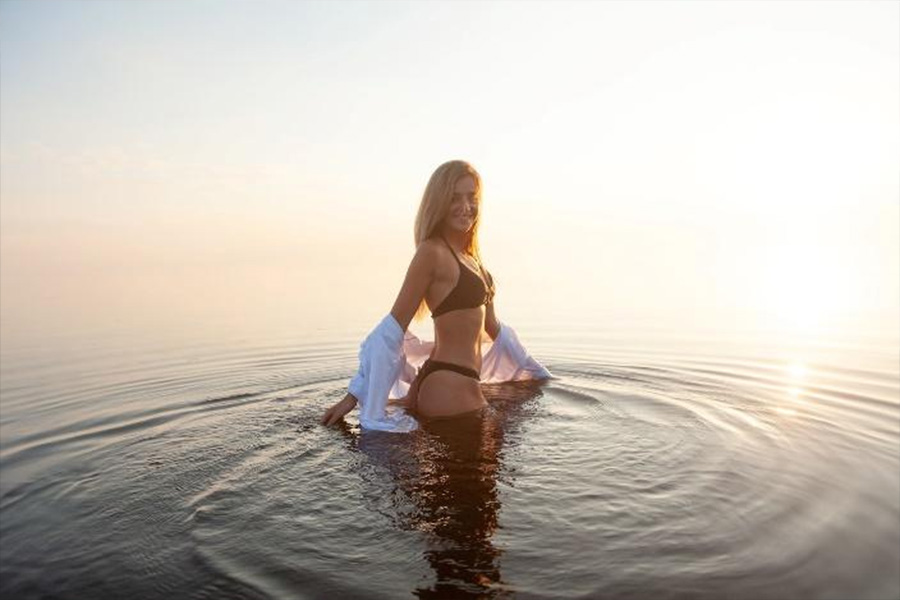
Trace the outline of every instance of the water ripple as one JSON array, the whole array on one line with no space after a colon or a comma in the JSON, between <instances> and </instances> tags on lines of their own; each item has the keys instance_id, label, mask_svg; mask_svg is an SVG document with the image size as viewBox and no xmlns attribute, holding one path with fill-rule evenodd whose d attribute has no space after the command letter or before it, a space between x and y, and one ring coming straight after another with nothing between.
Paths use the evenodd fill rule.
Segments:
<instances>
[{"instance_id":1,"label":"water ripple","mask_svg":"<svg viewBox=\"0 0 900 600\"><path fill-rule=\"evenodd\" d=\"M374 597L547 598L763 598L897 595L900 534L900 402L897 373L882 367L845 364L821 351L817 358L791 359L794 354L708 354L569 343L548 337L532 349L558 377L542 386L524 382L483 387L492 408L483 420L403 435L362 433L353 414L341 429L316 425L323 408L342 397L356 364L353 337L295 342L286 336L276 342L123 352L98 345L72 364L42 358L37 349L4 359L0 497L1 591L22 598L62 595L216 598Z\"/></svg>"}]
</instances>

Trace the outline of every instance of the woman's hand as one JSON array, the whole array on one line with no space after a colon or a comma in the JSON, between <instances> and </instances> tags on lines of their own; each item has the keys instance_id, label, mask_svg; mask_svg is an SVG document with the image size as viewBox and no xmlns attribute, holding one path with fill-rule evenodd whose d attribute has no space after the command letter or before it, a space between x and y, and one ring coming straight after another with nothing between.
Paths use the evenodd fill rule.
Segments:
<instances>
[{"instance_id":1,"label":"woman's hand","mask_svg":"<svg viewBox=\"0 0 900 600\"><path fill-rule=\"evenodd\" d=\"M402 398L396 399L388 399L388 405L396 405L401 407L404 409L408 409L412 406L413 402L413 398L408 394Z\"/></svg>"},{"instance_id":2,"label":"woman's hand","mask_svg":"<svg viewBox=\"0 0 900 600\"><path fill-rule=\"evenodd\" d=\"M357 400L353 395L348 393L343 399L328 409L321 420L321 424L328 426L332 425L342 420L344 416L350 412L357 405Z\"/></svg>"},{"instance_id":3,"label":"woman's hand","mask_svg":"<svg viewBox=\"0 0 900 600\"><path fill-rule=\"evenodd\" d=\"M409 411L415 409L418 395L418 378L417 378L410 387L408 393L404 397L397 399L388 399L388 405L396 405L402 407L404 410Z\"/></svg>"}]
</instances>

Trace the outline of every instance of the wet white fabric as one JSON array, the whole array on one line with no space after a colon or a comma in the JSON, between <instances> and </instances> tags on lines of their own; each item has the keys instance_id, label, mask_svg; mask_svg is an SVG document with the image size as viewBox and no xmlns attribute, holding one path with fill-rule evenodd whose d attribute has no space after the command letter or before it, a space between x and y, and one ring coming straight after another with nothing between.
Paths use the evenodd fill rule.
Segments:
<instances>
[{"instance_id":1,"label":"wet white fabric","mask_svg":"<svg viewBox=\"0 0 900 600\"><path fill-rule=\"evenodd\" d=\"M392 314L388 313L360 344L359 368L349 385L349 391L358 401L360 423L363 428L395 432L410 432L418 427L417 421L400 408L388 405L388 400L405 397L420 367L430 355L435 342L422 340L410 331L404 331ZM553 377L549 370L528 354L512 327L500 321L500 330L494 342L482 342L489 348L482 352L482 366L480 374L482 383L497 383L529 379L545 379Z\"/></svg>"}]
</instances>

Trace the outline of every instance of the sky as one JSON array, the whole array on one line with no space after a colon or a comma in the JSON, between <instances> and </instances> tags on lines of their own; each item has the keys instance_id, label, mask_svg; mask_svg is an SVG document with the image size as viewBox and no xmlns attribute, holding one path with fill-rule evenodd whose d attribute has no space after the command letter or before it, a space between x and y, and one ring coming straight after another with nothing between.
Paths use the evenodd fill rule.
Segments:
<instances>
[{"instance_id":1,"label":"sky","mask_svg":"<svg viewBox=\"0 0 900 600\"><path fill-rule=\"evenodd\" d=\"M427 180L436 167L450 158L471 161L484 180L481 239L484 261L498 283L498 316L520 319L641 319L652 315L676 325L734 322L744 313L770 325L812 332L855 318L900 333L900 2L392 2L0 0L0 327L6 330L138 314L177 319L274 313L312 319L314 314L369 322L389 311L413 253L413 220Z\"/></svg>"}]
</instances>

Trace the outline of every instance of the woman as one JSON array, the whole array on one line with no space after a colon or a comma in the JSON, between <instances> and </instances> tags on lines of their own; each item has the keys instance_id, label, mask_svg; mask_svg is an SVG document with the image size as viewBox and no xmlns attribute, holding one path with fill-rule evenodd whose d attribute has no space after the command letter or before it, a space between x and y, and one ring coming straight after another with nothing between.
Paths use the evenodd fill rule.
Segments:
<instances>
[{"instance_id":1,"label":"woman","mask_svg":"<svg viewBox=\"0 0 900 600\"><path fill-rule=\"evenodd\" d=\"M495 340L501 328L493 307L494 286L492 278L481 263L477 237L480 218L481 178L474 168L465 161L454 160L444 163L432 174L422 198L415 223L416 250L399 293L390 313L405 332L412 319L423 317L426 308L431 311L435 329L434 349L419 371L406 397L399 402L421 418L445 418L479 411L487 404L479 383L482 363L481 343L482 330ZM330 408L323 417L322 423L328 425L338 422L356 406L357 398L348 393L345 398Z\"/></svg>"}]
</instances>

